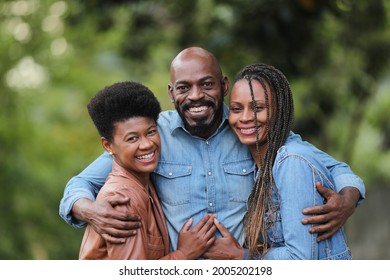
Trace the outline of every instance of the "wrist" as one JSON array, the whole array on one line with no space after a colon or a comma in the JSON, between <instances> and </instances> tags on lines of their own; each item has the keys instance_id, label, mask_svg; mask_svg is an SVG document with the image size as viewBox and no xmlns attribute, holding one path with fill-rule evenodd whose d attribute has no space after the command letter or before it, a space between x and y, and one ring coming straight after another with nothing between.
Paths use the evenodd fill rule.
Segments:
<instances>
[{"instance_id":1,"label":"wrist","mask_svg":"<svg viewBox=\"0 0 390 280\"><path fill-rule=\"evenodd\" d=\"M247 250L243 248L237 248L237 251L235 255L235 258L232 259L237 260L241 260L245 259L245 255L247 254Z\"/></svg>"},{"instance_id":2,"label":"wrist","mask_svg":"<svg viewBox=\"0 0 390 280\"><path fill-rule=\"evenodd\" d=\"M340 192L341 196L342 194L344 198L348 204L352 207L356 207L360 198L360 194L359 190L354 187L344 187Z\"/></svg>"},{"instance_id":3,"label":"wrist","mask_svg":"<svg viewBox=\"0 0 390 280\"><path fill-rule=\"evenodd\" d=\"M188 257L182 250L178 249L174 252L176 252L176 255L177 259L182 260L188 260L192 259Z\"/></svg>"},{"instance_id":4,"label":"wrist","mask_svg":"<svg viewBox=\"0 0 390 280\"><path fill-rule=\"evenodd\" d=\"M91 210L93 203L94 202L90 200L85 198L79 198L74 204L72 208L72 216L78 220L80 220L88 223L90 220L91 215L89 214L92 212Z\"/></svg>"}]
</instances>

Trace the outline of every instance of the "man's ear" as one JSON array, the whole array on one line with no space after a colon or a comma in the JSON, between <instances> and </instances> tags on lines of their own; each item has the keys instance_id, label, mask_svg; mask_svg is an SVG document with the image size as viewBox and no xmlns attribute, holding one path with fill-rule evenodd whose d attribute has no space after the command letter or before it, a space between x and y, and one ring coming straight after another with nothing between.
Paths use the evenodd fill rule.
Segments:
<instances>
[{"instance_id":1,"label":"man's ear","mask_svg":"<svg viewBox=\"0 0 390 280\"><path fill-rule=\"evenodd\" d=\"M171 84L168 84L168 92L170 100L173 104L174 101L173 90L173 88Z\"/></svg>"},{"instance_id":2,"label":"man's ear","mask_svg":"<svg viewBox=\"0 0 390 280\"><path fill-rule=\"evenodd\" d=\"M222 84L224 97L228 95L229 89L229 80L227 76L225 76L222 81Z\"/></svg>"}]
</instances>

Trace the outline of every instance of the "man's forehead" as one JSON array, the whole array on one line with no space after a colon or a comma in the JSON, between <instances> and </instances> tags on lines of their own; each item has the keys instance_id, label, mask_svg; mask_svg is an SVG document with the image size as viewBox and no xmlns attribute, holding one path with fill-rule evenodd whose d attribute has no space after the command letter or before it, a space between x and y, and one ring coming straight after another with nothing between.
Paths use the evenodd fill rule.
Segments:
<instances>
[{"instance_id":1,"label":"man's forehead","mask_svg":"<svg viewBox=\"0 0 390 280\"><path fill-rule=\"evenodd\" d=\"M171 77L172 83L185 82L190 83L194 83L205 80L210 79L219 79L221 75L218 70L209 63L199 63L199 61L188 61L175 65L171 70Z\"/></svg>"}]
</instances>

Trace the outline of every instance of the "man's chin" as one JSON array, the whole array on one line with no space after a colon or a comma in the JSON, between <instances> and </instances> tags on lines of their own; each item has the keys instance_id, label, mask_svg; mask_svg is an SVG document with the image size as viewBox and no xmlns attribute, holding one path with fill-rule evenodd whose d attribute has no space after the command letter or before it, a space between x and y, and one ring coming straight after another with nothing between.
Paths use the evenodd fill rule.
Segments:
<instances>
[{"instance_id":1,"label":"man's chin","mask_svg":"<svg viewBox=\"0 0 390 280\"><path fill-rule=\"evenodd\" d=\"M211 126L210 124L202 123L198 123L194 125L189 125L187 124L186 128L191 134L195 135L207 133Z\"/></svg>"}]
</instances>

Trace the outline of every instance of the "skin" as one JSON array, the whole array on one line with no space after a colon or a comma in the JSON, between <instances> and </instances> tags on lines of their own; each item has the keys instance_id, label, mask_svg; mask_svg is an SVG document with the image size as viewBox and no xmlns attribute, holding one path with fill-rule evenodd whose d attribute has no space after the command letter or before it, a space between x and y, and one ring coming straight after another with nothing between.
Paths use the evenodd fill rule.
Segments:
<instances>
[{"instance_id":1,"label":"skin","mask_svg":"<svg viewBox=\"0 0 390 280\"><path fill-rule=\"evenodd\" d=\"M215 132L222 118L222 110L217 110L229 90L229 79L223 75L218 62L212 54L202 48L192 47L183 50L172 61L170 69L170 83L168 87L168 95L185 122L186 129L196 136L206 139ZM116 196L99 203L85 199L78 199L72 209L73 217L91 224L96 232L100 233L107 241L115 243L123 243L125 238L135 234L135 229L140 226L139 217L134 216L130 213L120 213L112 207L118 204L128 203L128 198ZM303 214L312 216L303 220L304 224L320 224L310 228L312 232L320 233L318 239L326 239L337 231L354 211L356 203L360 197L360 193L355 187L345 188L339 193L323 188L318 188L319 192L328 200L325 205L304 209ZM211 89L208 88L207 77L211 77L214 84ZM197 121L208 129L198 129L197 122ZM201 108L205 99L207 108ZM186 104L191 104L192 110Z\"/></svg>"}]
</instances>

